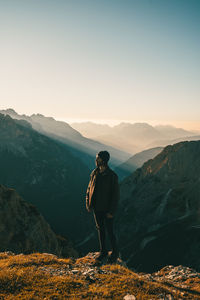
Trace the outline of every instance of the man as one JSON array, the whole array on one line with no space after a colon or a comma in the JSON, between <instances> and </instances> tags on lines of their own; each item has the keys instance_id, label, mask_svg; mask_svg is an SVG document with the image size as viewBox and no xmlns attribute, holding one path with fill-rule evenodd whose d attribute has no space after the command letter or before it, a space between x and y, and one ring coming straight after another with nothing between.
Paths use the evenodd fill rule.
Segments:
<instances>
[{"instance_id":1,"label":"man","mask_svg":"<svg viewBox=\"0 0 200 300\"><path fill-rule=\"evenodd\" d=\"M111 244L112 250L111 254L108 258L108 262L112 263L116 261L118 257L119 253L116 236L113 231L113 227L114 215L117 209L118 204L120 195L119 187L118 178L117 174L108 166L110 155L107 151L100 151L96 156L96 168L91 172L90 177L90 182L89 182L86 194L86 209L90 212L93 210L96 227L98 231L98 235L100 247L100 251L97 260L100 261L107 257L108 253L105 242L106 234L106 229Z\"/></svg>"}]
</instances>

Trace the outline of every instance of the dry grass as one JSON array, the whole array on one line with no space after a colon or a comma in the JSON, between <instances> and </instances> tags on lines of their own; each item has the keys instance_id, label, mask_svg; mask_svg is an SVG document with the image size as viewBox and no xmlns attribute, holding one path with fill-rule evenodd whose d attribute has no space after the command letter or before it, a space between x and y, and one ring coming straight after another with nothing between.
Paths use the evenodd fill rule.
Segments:
<instances>
[{"instance_id":1,"label":"dry grass","mask_svg":"<svg viewBox=\"0 0 200 300\"><path fill-rule=\"evenodd\" d=\"M90 282L83 276L72 274L57 275L48 273L49 268L57 270L70 268L79 268L81 264L87 263L88 259L79 259L75 262L71 259L60 259L53 255L36 253L25 255L9 255L5 253L0 253L0 299L122 299L127 294L131 294L135 295L137 299L158 299L158 295L172 294L175 299L200 299L199 283L194 277L193 282L188 283L193 291L190 292L184 291L185 295L181 294L181 290L173 286L169 286L165 283L151 282L145 279L128 269L117 264L101 266L101 269L109 272L109 274L96 274L96 282ZM41 267L46 268L47 272L44 272Z\"/></svg>"}]
</instances>

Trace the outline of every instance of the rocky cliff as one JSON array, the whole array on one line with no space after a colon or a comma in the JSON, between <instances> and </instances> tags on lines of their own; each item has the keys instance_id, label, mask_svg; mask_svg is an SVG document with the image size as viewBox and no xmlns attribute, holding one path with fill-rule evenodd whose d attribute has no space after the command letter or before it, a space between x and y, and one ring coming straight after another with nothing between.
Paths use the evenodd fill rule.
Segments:
<instances>
[{"instance_id":1,"label":"rocky cliff","mask_svg":"<svg viewBox=\"0 0 200 300\"><path fill-rule=\"evenodd\" d=\"M148 161L140 168L122 182L121 187L121 203L116 222L119 224L119 236L122 254L127 260L128 266L134 266L137 270L148 271L154 271L159 268L168 264L180 264L200 270L200 260L199 256L200 242L200 141L193 141L189 142L183 142L167 147L159 154L155 158Z\"/></svg>"},{"instance_id":2,"label":"rocky cliff","mask_svg":"<svg viewBox=\"0 0 200 300\"><path fill-rule=\"evenodd\" d=\"M53 232L50 226L36 208L36 207L23 200L14 189L8 188L0 184L0 251L13 251L16 253L48 252L63 256L77 256L77 252L73 248L70 242L59 237Z\"/></svg>"}]
</instances>

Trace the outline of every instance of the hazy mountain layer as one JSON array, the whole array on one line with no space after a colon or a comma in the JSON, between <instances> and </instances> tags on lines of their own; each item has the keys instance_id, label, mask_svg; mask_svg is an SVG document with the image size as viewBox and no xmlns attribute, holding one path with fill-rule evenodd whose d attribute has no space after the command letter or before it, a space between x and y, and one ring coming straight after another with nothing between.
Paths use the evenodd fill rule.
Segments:
<instances>
[{"instance_id":1,"label":"hazy mountain layer","mask_svg":"<svg viewBox=\"0 0 200 300\"><path fill-rule=\"evenodd\" d=\"M146 146L149 147L155 147L155 145L162 147L164 147L168 145L172 145L179 142L184 141L193 141L200 140L200 135L191 135L193 136L188 136L174 139L158 140L157 140L153 142Z\"/></svg>"},{"instance_id":2,"label":"hazy mountain layer","mask_svg":"<svg viewBox=\"0 0 200 300\"><path fill-rule=\"evenodd\" d=\"M34 114L30 116L22 115L17 114L13 109L8 109L6 110L0 110L0 113L11 115L10 116L15 119L22 119L27 121L31 124L34 129L43 134L61 142L66 144L71 152L85 163L92 170L95 166L95 159L96 153L102 150L107 150L110 152L111 156L110 164L115 166L123 162L128 159L131 155L117 147L113 147L85 137L81 135L78 131L74 129L67 123L62 121L58 121L51 117L46 117L40 114Z\"/></svg>"},{"instance_id":3,"label":"hazy mountain layer","mask_svg":"<svg viewBox=\"0 0 200 300\"><path fill-rule=\"evenodd\" d=\"M77 123L72 123L70 124L72 128L76 129L77 131L81 132L81 134L88 138L94 138L101 135L105 135L111 133L112 133L112 127L106 124L97 124L93 122L79 122L81 123L75 122Z\"/></svg>"},{"instance_id":4,"label":"hazy mountain layer","mask_svg":"<svg viewBox=\"0 0 200 300\"><path fill-rule=\"evenodd\" d=\"M146 123L127 123L123 122L118 125L112 127L107 125L96 124L91 122L83 122L81 123L72 123L71 126L86 136L94 139L100 142L109 144L110 145L133 154L151 148L161 146L167 146L169 140L180 138L182 141L186 137L195 135L195 133L187 131L181 128L176 128L172 126L166 125L168 126L159 125L161 126L152 126Z\"/></svg>"},{"instance_id":5,"label":"hazy mountain layer","mask_svg":"<svg viewBox=\"0 0 200 300\"><path fill-rule=\"evenodd\" d=\"M124 163L118 166L115 170L116 171L118 175L120 180L122 180L126 177L132 173L138 168L142 166L146 161L153 158L164 149L161 147L157 147L151 149L145 150L136 154L130 158Z\"/></svg>"}]
</instances>

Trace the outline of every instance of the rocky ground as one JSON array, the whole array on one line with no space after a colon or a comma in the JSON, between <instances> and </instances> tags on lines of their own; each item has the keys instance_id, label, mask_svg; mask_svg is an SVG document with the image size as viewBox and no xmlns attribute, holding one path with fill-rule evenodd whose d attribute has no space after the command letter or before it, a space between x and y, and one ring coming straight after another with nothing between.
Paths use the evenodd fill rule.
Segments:
<instances>
[{"instance_id":1,"label":"rocky ground","mask_svg":"<svg viewBox=\"0 0 200 300\"><path fill-rule=\"evenodd\" d=\"M151 274L139 273L139 277L147 280L151 282L161 282L166 285L170 286L175 289L172 291L175 292L177 288L180 292L180 294L183 298L180 297L179 299L183 299L189 296L186 292L190 291L190 287L189 283L193 283L195 280L200 283L200 274L193 269L188 267L181 266L174 266L170 265L165 267L159 271ZM94 282L98 283L99 280L96 275L99 274L110 274L114 272L113 270L104 270L96 263L95 259L98 253L99 252L90 252L84 257L73 261L76 263L66 269L41 268L43 271L48 272L53 275L57 275L70 274L74 276L83 277L90 283ZM158 299L162 300L167 299L171 300L175 299L172 294L168 294L165 293L158 295ZM122 299L127 300L133 300L138 298L134 295L128 294ZM120 259L119 257L116 264L127 268L127 264ZM106 265L106 258L100 266ZM197 299L194 294L194 298L192 297L191 299ZM200 298L200 294L198 298Z\"/></svg>"},{"instance_id":2,"label":"rocky ground","mask_svg":"<svg viewBox=\"0 0 200 300\"><path fill-rule=\"evenodd\" d=\"M97 264L95 258L99 252L89 252L85 257L63 259L59 258L55 255L47 253L35 253L27 255L21 254L16 255L11 252L2 252L0 255L0 282L1 288L0 295L0 299L117 299L128 300L151 299L167 300L180 299L200 299L200 273L190 268L182 266L174 266L170 265L163 268L157 272L150 274L136 272L127 268L126 264L119 257L116 263L111 264L107 264L106 258L101 264Z\"/></svg>"},{"instance_id":3,"label":"rocky ground","mask_svg":"<svg viewBox=\"0 0 200 300\"><path fill-rule=\"evenodd\" d=\"M39 269L52 275L66 275L64 274L76 276L80 278L81 277L85 279L89 282L96 282L101 279L99 279L96 275L101 274L109 274L113 273L113 270L105 269L105 270L100 267L106 265L107 260L106 259L100 264L96 262L96 257L98 254L98 252L89 252L85 257L77 259L72 259L74 264L70 264L66 267L61 267L57 269L52 267L39 267ZM118 258L117 263L117 265L127 267L125 262L122 261L121 258Z\"/></svg>"}]
</instances>

